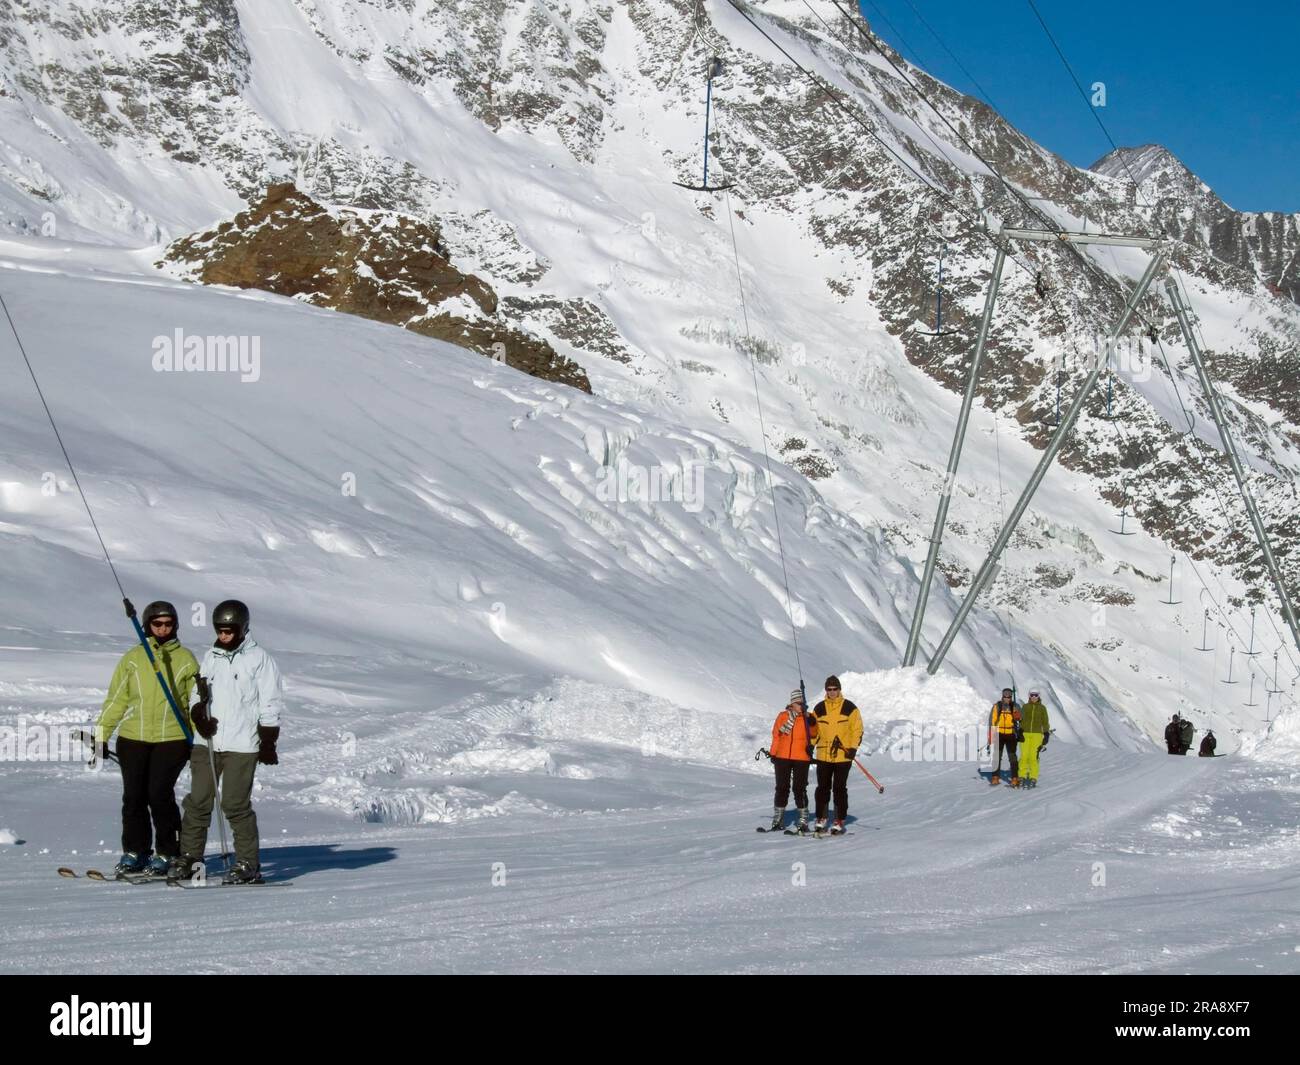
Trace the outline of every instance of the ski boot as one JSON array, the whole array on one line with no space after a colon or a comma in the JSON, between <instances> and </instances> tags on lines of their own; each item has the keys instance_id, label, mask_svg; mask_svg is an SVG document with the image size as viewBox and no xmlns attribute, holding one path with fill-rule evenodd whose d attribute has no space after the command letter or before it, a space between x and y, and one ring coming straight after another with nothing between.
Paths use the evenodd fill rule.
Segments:
<instances>
[{"instance_id":1,"label":"ski boot","mask_svg":"<svg viewBox=\"0 0 1300 1065\"><path fill-rule=\"evenodd\" d=\"M223 876L222 883L228 885L258 884L264 882L263 878L260 873L260 867L244 861L239 861Z\"/></svg>"},{"instance_id":2,"label":"ski boot","mask_svg":"<svg viewBox=\"0 0 1300 1065\"><path fill-rule=\"evenodd\" d=\"M806 834L809 830L809 817L807 809L799 809L798 816L795 828L796 832L801 835Z\"/></svg>"},{"instance_id":3,"label":"ski boot","mask_svg":"<svg viewBox=\"0 0 1300 1065\"><path fill-rule=\"evenodd\" d=\"M826 817L820 817L815 820L813 830L815 835L819 837L824 836L827 832L828 823Z\"/></svg>"},{"instance_id":4,"label":"ski boot","mask_svg":"<svg viewBox=\"0 0 1300 1065\"><path fill-rule=\"evenodd\" d=\"M130 876L137 876L145 872L149 866L147 856L133 852L125 852L114 867L114 875L120 879Z\"/></svg>"},{"instance_id":5,"label":"ski boot","mask_svg":"<svg viewBox=\"0 0 1300 1065\"><path fill-rule=\"evenodd\" d=\"M1012 777L1009 785L1013 788L1021 788L1021 781L1019 777Z\"/></svg>"},{"instance_id":6,"label":"ski boot","mask_svg":"<svg viewBox=\"0 0 1300 1065\"><path fill-rule=\"evenodd\" d=\"M149 876L157 878L166 878L168 870L172 862L176 860L174 857L169 857L159 854L155 854L149 859L146 870Z\"/></svg>"},{"instance_id":7,"label":"ski boot","mask_svg":"<svg viewBox=\"0 0 1300 1065\"><path fill-rule=\"evenodd\" d=\"M992 787L1000 784L1000 777L998 772L994 772L990 778L989 783Z\"/></svg>"},{"instance_id":8,"label":"ski boot","mask_svg":"<svg viewBox=\"0 0 1300 1065\"><path fill-rule=\"evenodd\" d=\"M840 835L845 832L844 819L836 819L833 823L830 830L830 835Z\"/></svg>"},{"instance_id":9,"label":"ski boot","mask_svg":"<svg viewBox=\"0 0 1300 1065\"><path fill-rule=\"evenodd\" d=\"M776 832L781 830L783 826L784 816L784 810L774 808L774 815L768 831L772 832Z\"/></svg>"},{"instance_id":10,"label":"ski boot","mask_svg":"<svg viewBox=\"0 0 1300 1065\"><path fill-rule=\"evenodd\" d=\"M201 872L204 868L203 859L182 855L172 859L168 864L165 874L167 881L177 881L190 879L197 875L201 877Z\"/></svg>"}]
</instances>

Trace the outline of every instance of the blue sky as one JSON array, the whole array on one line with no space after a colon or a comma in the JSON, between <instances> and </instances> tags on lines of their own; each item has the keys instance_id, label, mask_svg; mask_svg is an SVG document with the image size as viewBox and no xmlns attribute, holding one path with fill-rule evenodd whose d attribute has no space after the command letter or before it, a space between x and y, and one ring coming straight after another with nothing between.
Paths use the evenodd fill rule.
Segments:
<instances>
[{"instance_id":1,"label":"blue sky","mask_svg":"<svg viewBox=\"0 0 1300 1065\"><path fill-rule=\"evenodd\" d=\"M1230 5L1203 0L1139 2L1131 0L1036 0L1037 6L1084 86L1104 82L1107 104L1097 112L1119 146L1162 143L1235 209L1300 211L1300 8L1296 0L1240 0ZM861 0L861 8L876 32L908 58L959 90L980 96L966 75L925 26L929 24L1006 118L1032 138L1077 165L1088 166L1111 148L1083 101L1026 0ZM809 0L826 18L836 10L821 0Z\"/></svg>"}]
</instances>

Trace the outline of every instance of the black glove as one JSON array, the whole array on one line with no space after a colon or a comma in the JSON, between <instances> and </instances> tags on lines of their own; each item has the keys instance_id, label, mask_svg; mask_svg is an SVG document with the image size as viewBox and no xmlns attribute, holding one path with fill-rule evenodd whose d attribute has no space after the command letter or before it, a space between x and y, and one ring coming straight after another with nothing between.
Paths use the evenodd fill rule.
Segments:
<instances>
[{"instance_id":1,"label":"black glove","mask_svg":"<svg viewBox=\"0 0 1300 1065\"><path fill-rule=\"evenodd\" d=\"M856 760L856 757L858 749L856 748L847 748L845 752L847 755L849 760L852 761Z\"/></svg>"},{"instance_id":2,"label":"black glove","mask_svg":"<svg viewBox=\"0 0 1300 1065\"><path fill-rule=\"evenodd\" d=\"M272 765L278 764L276 745L280 731L278 726L266 726L258 725L258 731L260 742L258 757L259 764Z\"/></svg>"},{"instance_id":3,"label":"black glove","mask_svg":"<svg viewBox=\"0 0 1300 1065\"><path fill-rule=\"evenodd\" d=\"M216 733L219 720L209 715L208 710L208 704L206 700L198 702L192 707L190 712L193 725L196 732L205 739L211 739Z\"/></svg>"},{"instance_id":4,"label":"black glove","mask_svg":"<svg viewBox=\"0 0 1300 1065\"><path fill-rule=\"evenodd\" d=\"M1046 731L1043 735L1042 741L1039 749L1046 747L1049 741L1051 733Z\"/></svg>"},{"instance_id":5,"label":"black glove","mask_svg":"<svg viewBox=\"0 0 1300 1065\"><path fill-rule=\"evenodd\" d=\"M838 736L833 739L832 744L830 749L830 753L832 756L842 749L842 744L840 739Z\"/></svg>"}]
</instances>

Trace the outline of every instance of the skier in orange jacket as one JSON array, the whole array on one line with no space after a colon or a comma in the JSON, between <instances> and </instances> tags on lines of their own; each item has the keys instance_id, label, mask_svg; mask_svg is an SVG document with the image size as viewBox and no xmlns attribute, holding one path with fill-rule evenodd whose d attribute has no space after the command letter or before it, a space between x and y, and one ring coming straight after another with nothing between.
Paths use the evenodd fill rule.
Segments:
<instances>
[{"instance_id":1,"label":"skier in orange jacket","mask_svg":"<svg viewBox=\"0 0 1300 1065\"><path fill-rule=\"evenodd\" d=\"M813 746L818 736L818 727L815 718L807 712L802 690L793 690L787 708L778 714L773 726L770 753L776 776L773 819L769 831L775 831L782 828L792 783L798 812L796 830L802 833L808 828L808 803L807 788Z\"/></svg>"}]
</instances>

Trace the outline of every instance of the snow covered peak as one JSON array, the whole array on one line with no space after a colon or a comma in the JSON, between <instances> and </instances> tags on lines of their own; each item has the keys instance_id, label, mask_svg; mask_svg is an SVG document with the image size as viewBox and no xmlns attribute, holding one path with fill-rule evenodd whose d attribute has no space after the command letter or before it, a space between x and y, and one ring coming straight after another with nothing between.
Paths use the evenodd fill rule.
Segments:
<instances>
[{"instance_id":1,"label":"snow covered peak","mask_svg":"<svg viewBox=\"0 0 1300 1065\"><path fill-rule=\"evenodd\" d=\"M1105 155L1089 168L1094 172L1136 183L1141 189L1149 186L1155 190L1169 190L1191 188L1202 193L1211 193L1210 187L1200 180L1175 156L1161 145L1149 144L1134 148L1120 148Z\"/></svg>"}]
</instances>

